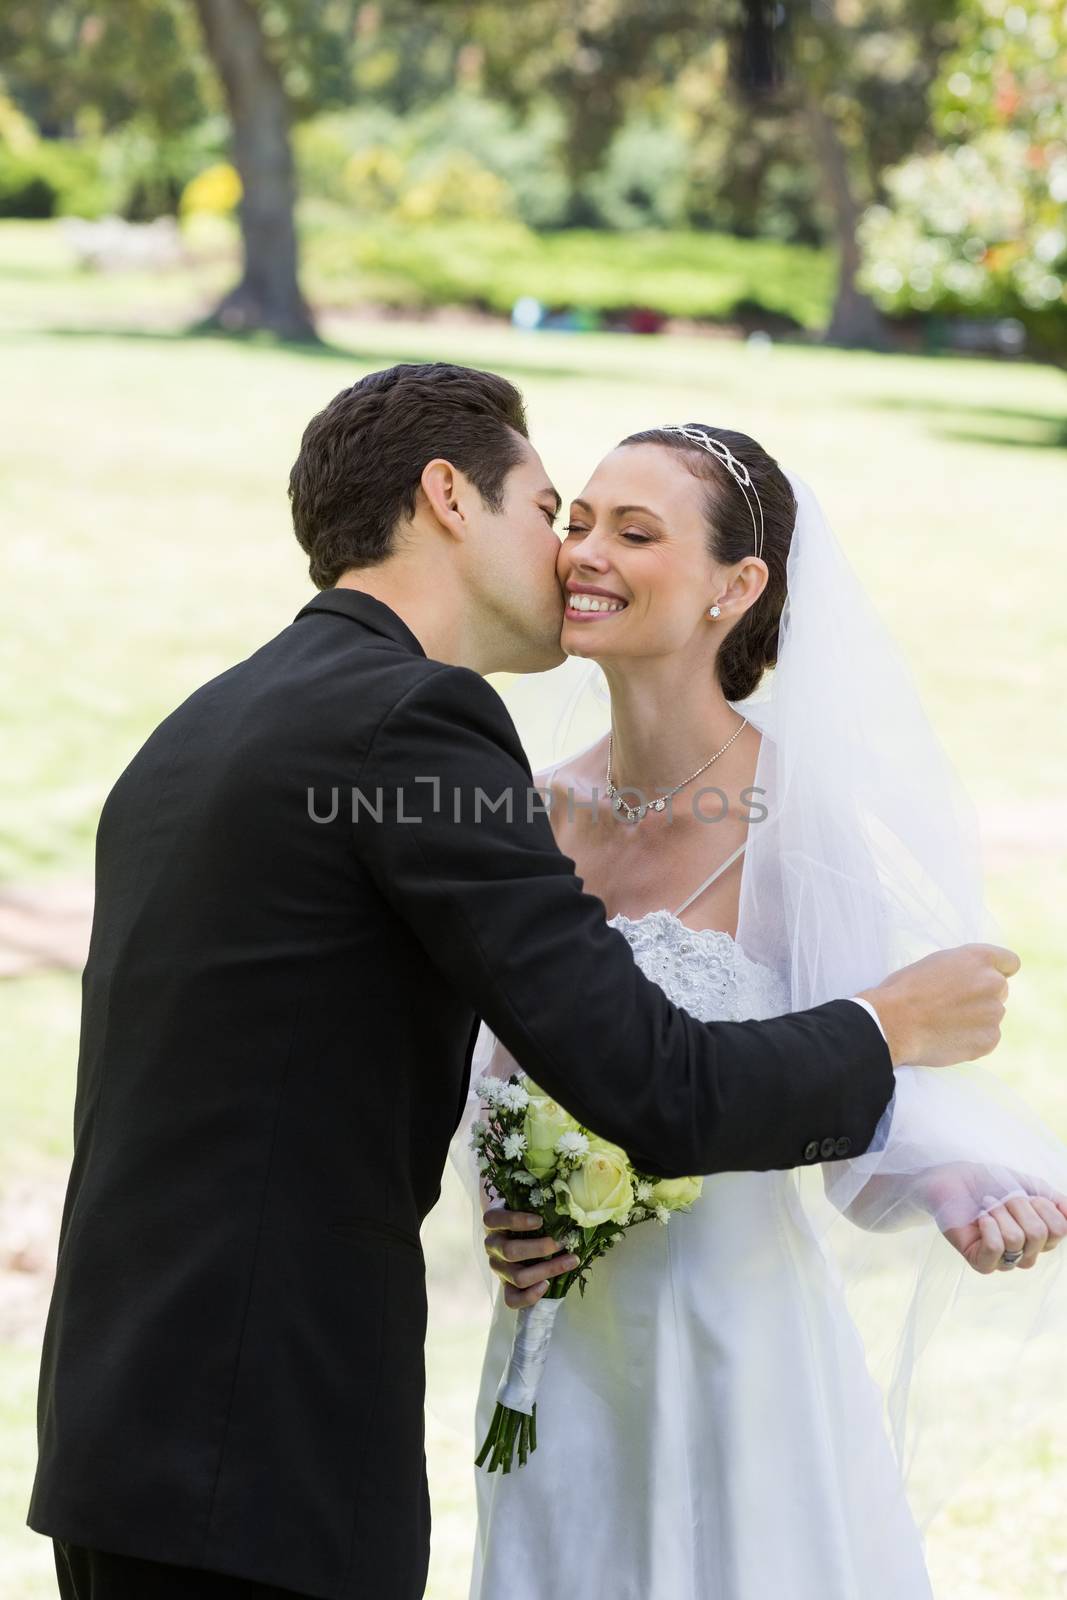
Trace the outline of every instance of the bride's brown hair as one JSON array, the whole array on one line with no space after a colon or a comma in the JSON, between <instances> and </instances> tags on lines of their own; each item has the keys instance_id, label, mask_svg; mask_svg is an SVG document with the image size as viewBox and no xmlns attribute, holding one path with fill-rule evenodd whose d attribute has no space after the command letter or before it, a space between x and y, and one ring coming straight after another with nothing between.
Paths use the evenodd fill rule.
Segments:
<instances>
[{"instance_id":1,"label":"bride's brown hair","mask_svg":"<svg viewBox=\"0 0 1067 1600\"><path fill-rule=\"evenodd\" d=\"M786 566L798 507L790 483L776 461L750 436L733 430L696 423L687 425L722 443L747 468L762 507L764 520L762 556L768 567L768 581L761 595L725 635L716 658L716 672L726 700L743 700L755 690L767 669L777 662L780 620L787 593ZM747 504L744 491L716 456L678 434L651 428L625 438L620 445L653 444L678 452L686 469L706 484L704 509L709 554L721 565L732 565L755 553L753 522L749 502L759 526L759 513L749 489Z\"/></svg>"}]
</instances>

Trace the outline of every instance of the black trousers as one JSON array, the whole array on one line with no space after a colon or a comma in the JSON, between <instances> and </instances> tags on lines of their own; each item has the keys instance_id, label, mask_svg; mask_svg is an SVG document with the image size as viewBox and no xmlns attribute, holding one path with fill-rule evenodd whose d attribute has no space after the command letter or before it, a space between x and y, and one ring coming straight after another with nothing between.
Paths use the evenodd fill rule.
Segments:
<instances>
[{"instance_id":1,"label":"black trousers","mask_svg":"<svg viewBox=\"0 0 1067 1600\"><path fill-rule=\"evenodd\" d=\"M215 1572L163 1563L80 1547L58 1539L53 1539L60 1600L310 1600L292 1590Z\"/></svg>"}]
</instances>

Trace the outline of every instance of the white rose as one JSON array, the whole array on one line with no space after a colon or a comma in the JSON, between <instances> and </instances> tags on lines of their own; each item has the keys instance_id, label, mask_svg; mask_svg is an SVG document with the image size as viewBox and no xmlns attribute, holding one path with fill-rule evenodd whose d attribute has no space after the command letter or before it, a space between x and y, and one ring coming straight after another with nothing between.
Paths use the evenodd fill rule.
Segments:
<instances>
[{"instance_id":1,"label":"white rose","mask_svg":"<svg viewBox=\"0 0 1067 1600\"><path fill-rule=\"evenodd\" d=\"M662 1206L669 1211L677 1211L691 1206L702 1194L703 1177L683 1177L676 1179L662 1179L652 1186L649 1202L652 1206Z\"/></svg>"},{"instance_id":2,"label":"white rose","mask_svg":"<svg viewBox=\"0 0 1067 1600\"><path fill-rule=\"evenodd\" d=\"M557 1165L557 1145L562 1136L579 1129L575 1119L561 1106L548 1096L531 1096L524 1124L528 1152L525 1166L538 1178L545 1178Z\"/></svg>"},{"instance_id":3,"label":"white rose","mask_svg":"<svg viewBox=\"0 0 1067 1600\"><path fill-rule=\"evenodd\" d=\"M571 1216L581 1227L590 1228L606 1223L624 1223L628 1221L634 1199L628 1159L614 1147L595 1147L591 1146L581 1163L565 1181L556 1185L558 1209Z\"/></svg>"}]
</instances>

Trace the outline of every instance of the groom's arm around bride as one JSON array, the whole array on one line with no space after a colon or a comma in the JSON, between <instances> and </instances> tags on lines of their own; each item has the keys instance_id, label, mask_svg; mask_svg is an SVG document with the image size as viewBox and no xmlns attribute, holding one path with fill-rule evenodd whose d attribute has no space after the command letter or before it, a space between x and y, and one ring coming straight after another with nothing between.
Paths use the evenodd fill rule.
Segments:
<instances>
[{"instance_id":1,"label":"groom's arm around bride","mask_svg":"<svg viewBox=\"0 0 1067 1600\"><path fill-rule=\"evenodd\" d=\"M473 671L444 667L420 680L380 727L365 766L385 815L380 825L365 817L354 830L357 851L389 904L416 933L429 958L466 996L519 1063L587 1125L627 1148L640 1169L662 1176L789 1167L866 1150L893 1091L892 1066L906 1060L940 1065L985 1054L996 1045L1008 973L1018 964L1010 953L979 945L926 958L864 993L877 1012L889 1047L862 1008L844 999L772 1021L703 1024L676 1008L636 967L623 937L607 925L601 901L582 892L571 861L555 845L513 725L495 692Z\"/></svg>"}]
</instances>

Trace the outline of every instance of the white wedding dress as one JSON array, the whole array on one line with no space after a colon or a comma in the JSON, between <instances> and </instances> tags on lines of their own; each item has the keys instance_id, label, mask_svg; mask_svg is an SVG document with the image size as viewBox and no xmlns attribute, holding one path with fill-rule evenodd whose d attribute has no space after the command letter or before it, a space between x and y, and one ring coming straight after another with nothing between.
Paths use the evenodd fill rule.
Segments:
<instances>
[{"instance_id":1,"label":"white wedding dress","mask_svg":"<svg viewBox=\"0 0 1067 1600\"><path fill-rule=\"evenodd\" d=\"M556 1323L538 1400L538 1449L508 1476L477 1469L478 1527L470 1600L556 1600L574 1594L611 1596L611 1600L924 1600L932 1594L921 1543L882 1418L881 1393L868 1372L860 1339L831 1266L811 1230L790 1173L770 1172L711 1175L693 1211L636 1227L592 1268L585 1297L570 1293ZM727 933L686 928L675 911L657 910L636 919L613 917L645 973L674 1001L702 1020L765 1018L790 1010L788 994L774 972L750 960ZM481 1380L476 1428L479 1445L488 1427L516 1322L498 1291Z\"/></svg>"}]
</instances>

